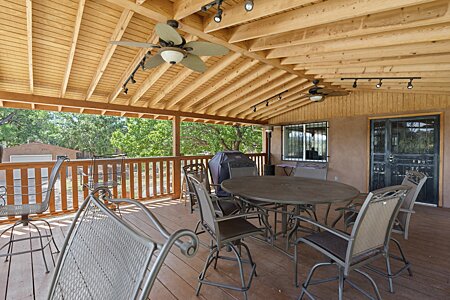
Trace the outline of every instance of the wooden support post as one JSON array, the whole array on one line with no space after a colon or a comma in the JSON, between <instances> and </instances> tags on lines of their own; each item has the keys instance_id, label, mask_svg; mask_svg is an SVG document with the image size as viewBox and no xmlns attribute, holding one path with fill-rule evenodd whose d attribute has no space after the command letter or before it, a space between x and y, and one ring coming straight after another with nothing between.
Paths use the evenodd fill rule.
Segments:
<instances>
[{"instance_id":1,"label":"wooden support post","mask_svg":"<svg viewBox=\"0 0 450 300\"><path fill-rule=\"evenodd\" d=\"M180 141L181 127L180 129L181 121L180 116L175 116L173 119L173 125L172 129L173 135L173 154L174 158L173 171L173 193L174 191L173 199L177 199L180 197L181 187L181 156Z\"/></svg>"}]
</instances>

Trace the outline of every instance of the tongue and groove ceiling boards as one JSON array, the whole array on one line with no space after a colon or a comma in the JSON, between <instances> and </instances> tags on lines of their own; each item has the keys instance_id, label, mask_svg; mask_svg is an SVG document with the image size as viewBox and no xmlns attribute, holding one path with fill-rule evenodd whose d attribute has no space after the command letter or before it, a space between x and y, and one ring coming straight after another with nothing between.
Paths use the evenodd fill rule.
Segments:
<instances>
[{"instance_id":1,"label":"tongue and groove ceiling boards","mask_svg":"<svg viewBox=\"0 0 450 300\"><path fill-rule=\"evenodd\" d=\"M316 105L303 96L313 86L312 80L317 77L326 88L353 91L352 81L341 81L341 77L423 77L414 82L414 90L406 90L406 82L394 81L384 82L382 89L388 92L401 92L431 94L450 94L450 1L402 0L338 0L328 1L284 0L254 0L254 9L248 13L244 8L244 0L224 0L222 6L222 21L218 24L212 19L217 11L215 6L205 12L199 9L212 1L192 0L38 0L0 0L0 106L144 117L167 119L175 115L191 120L214 120L224 123L264 123L275 116L304 105ZM208 41L227 47L231 51L225 56L201 57L208 69L203 73L197 73L179 64L171 65L167 63L146 71L138 70L134 77L136 84L128 83L128 94L123 94L123 85L149 49L112 45L110 41L128 41L158 43L155 25L171 19L179 20L178 32L188 41ZM263 100L272 98L287 90L280 100L271 101L269 106L262 105L254 112L252 108ZM374 91L376 83L360 81L356 90Z\"/></svg>"}]
</instances>

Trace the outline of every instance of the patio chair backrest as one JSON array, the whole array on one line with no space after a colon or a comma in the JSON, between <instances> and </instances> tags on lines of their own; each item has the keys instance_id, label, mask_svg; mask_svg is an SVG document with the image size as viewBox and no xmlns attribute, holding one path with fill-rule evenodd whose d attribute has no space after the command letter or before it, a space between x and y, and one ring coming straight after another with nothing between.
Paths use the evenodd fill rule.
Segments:
<instances>
[{"instance_id":1,"label":"patio chair backrest","mask_svg":"<svg viewBox=\"0 0 450 300\"><path fill-rule=\"evenodd\" d=\"M401 207L409 212L399 211L394 229L394 232L403 234L404 238L408 240L409 225L412 212L415 203L419 194L425 183L427 179L427 175L416 171L411 170L407 171L403 181L402 180L402 185L405 185L411 187L404 200Z\"/></svg>"},{"instance_id":2,"label":"patio chair backrest","mask_svg":"<svg viewBox=\"0 0 450 300\"><path fill-rule=\"evenodd\" d=\"M387 247L390 238L390 234L395 218L407 192L410 188L408 186L398 185L380 189L369 193L361 208L352 230L351 235L351 241L347 250L347 262L359 256L363 256L374 251Z\"/></svg>"},{"instance_id":3,"label":"patio chair backrest","mask_svg":"<svg viewBox=\"0 0 450 300\"><path fill-rule=\"evenodd\" d=\"M58 156L58 157L51 171L48 182L48 186L46 191L44 200L42 201L41 208L39 213L44 212L48 209L50 202L51 196L54 191L55 187L55 184L59 174L61 168L64 162L69 160L70 159L66 156Z\"/></svg>"},{"instance_id":4,"label":"patio chair backrest","mask_svg":"<svg viewBox=\"0 0 450 300\"><path fill-rule=\"evenodd\" d=\"M88 186L90 190L92 190L99 186L112 187L119 185L122 181L123 177L126 177L126 169L125 162L126 154L107 154L103 155L92 155L92 163L89 167L88 176ZM99 170L101 165L101 171Z\"/></svg>"},{"instance_id":5,"label":"patio chair backrest","mask_svg":"<svg viewBox=\"0 0 450 300\"><path fill-rule=\"evenodd\" d=\"M236 178L248 176L258 176L258 170L256 164L257 163L244 161L239 161L235 160L237 161L232 161L228 162L228 166L230 175L230 178Z\"/></svg>"},{"instance_id":6,"label":"patio chair backrest","mask_svg":"<svg viewBox=\"0 0 450 300\"><path fill-rule=\"evenodd\" d=\"M328 163L310 162L297 162L294 174L295 177L301 177L306 178L317 179L326 180L327 178L328 167Z\"/></svg>"},{"instance_id":7,"label":"patio chair backrest","mask_svg":"<svg viewBox=\"0 0 450 300\"><path fill-rule=\"evenodd\" d=\"M211 199L210 195L205 188L205 186L196 178L191 175L188 175L193 185L194 191L199 202L200 215L201 221L204 227L206 226L209 232L215 236L219 236L214 206Z\"/></svg>"},{"instance_id":8,"label":"patio chair backrest","mask_svg":"<svg viewBox=\"0 0 450 300\"><path fill-rule=\"evenodd\" d=\"M150 237L141 233L135 226L120 218L92 193L86 199L77 214L69 230L54 273L48 299L146 299L156 279L158 273L171 247L175 244L181 249L185 249L182 253L187 256L195 255L198 245L198 239L192 231L183 229L169 235L156 218L144 205L138 205L154 226L165 239L164 243L157 243ZM180 237L190 236L190 242L181 242ZM128 204L137 202L133 200L125 199Z\"/></svg>"}]
</instances>

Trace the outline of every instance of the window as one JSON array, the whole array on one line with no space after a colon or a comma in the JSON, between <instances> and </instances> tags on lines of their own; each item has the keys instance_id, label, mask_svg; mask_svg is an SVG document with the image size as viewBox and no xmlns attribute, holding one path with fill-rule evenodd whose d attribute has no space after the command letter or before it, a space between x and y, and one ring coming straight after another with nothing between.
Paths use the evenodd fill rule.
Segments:
<instances>
[{"instance_id":1,"label":"window","mask_svg":"<svg viewBox=\"0 0 450 300\"><path fill-rule=\"evenodd\" d=\"M328 161L328 155L327 139L328 131L328 122L319 122L315 123L302 124L282 126L282 142L283 148L282 159L287 160L300 161L304 160L323 161Z\"/></svg>"}]
</instances>

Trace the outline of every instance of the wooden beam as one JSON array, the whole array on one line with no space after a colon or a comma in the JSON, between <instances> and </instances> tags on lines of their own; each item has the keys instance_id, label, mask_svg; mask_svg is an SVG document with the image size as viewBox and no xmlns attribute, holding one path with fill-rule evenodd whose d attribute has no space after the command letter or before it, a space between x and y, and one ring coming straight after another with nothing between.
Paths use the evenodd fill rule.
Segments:
<instances>
[{"instance_id":1,"label":"wooden beam","mask_svg":"<svg viewBox=\"0 0 450 300\"><path fill-rule=\"evenodd\" d=\"M211 0L175 0L173 5L174 9L174 15L173 19L178 20L182 19L201 10L201 7L213 1Z\"/></svg>"},{"instance_id":2,"label":"wooden beam","mask_svg":"<svg viewBox=\"0 0 450 300\"><path fill-rule=\"evenodd\" d=\"M123 84L143 58L146 54L148 50L148 49L141 48L137 53L132 61L128 66L126 69L122 74L119 80L111 93L108 98L108 103L113 103L117 98L123 88ZM146 42L151 43L156 43L158 39L158 38L154 31L148 38Z\"/></svg>"},{"instance_id":3,"label":"wooden beam","mask_svg":"<svg viewBox=\"0 0 450 300\"><path fill-rule=\"evenodd\" d=\"M189 103L194 106L206 97L212 93L220 90L223 86L237 78L253 67L258 64L258 60L246 60L231 70L219 80L210 86L203 89L194 95L190 99Z\"/></svg>"},{"instance_id":4,"label":"wooden beam","mask_svg":"<svg viewBox=\"0 0 450 300\"><path fill-rule=\"evenodd\" d=\"M172 65L168 63L163 63L163 64L154 69L150 75L146 78L138 88L131 98L129 102L131 106L132 105L135 104L156 82L161 78Z\"/></svg>"},{"instance_id":5,"label":"wooden beam","mask_svg":"<svg viewBox=\"0 0 450 300\"><path fill-rule=\"evenodd\" d=\"M192 106L192 111L204 111L211 105L217 101L223 98L249 83L273 69L271 66L266 65L262 65L255 69L252 73L238 81L234 84L227 87L223 89L209 97L208 97L206 101L202 101ZM279 74L284 74L281 70Z\"/></svg>"},{"instance_id":6,"label":"wooden beam","mask_svg":"<svg viewBox=\"0 0 450 300\"><path fill-rule=\"evenodd\" d=\"M85 0L79 0L77 13L74 27L72 36L71 47L69 53L69 54L66 65L65 72L63 79L62 85L61 86L60 97L64 97L67 89L73 61L75 55L75 51L77 46L78 37L85 5Z\"/></svg>"},{"instance_id":7,"label":"wooden beam","mask_svg":"<svg viewBox=\"0 0 450 300\"><path fill-rule=\"evenodd\" d=\"M278 95L286 91L288 91L283 94L281 99L284 99L292 95L291 88L296 90L305 86L305 84L312 85L305 80L301 80L295 79L279 85L274 89L268 91L263 94L259 95L258 97L254 97L246 98L244 102L232 110L227 114L230 116L243 116L248 115L252 112L251 107L257 104L266 99L274 98ZM269 106L263 106L266 104L262 104L256 109L263 107L269 107L273 102L279 99L271 99Z\"/></svg>"},{"instance_id":8,"label":"wooden beam","mask_svg":"<svg viewBox=\"0 0 450 300\"><path fill-rule=\"evenodd\" d=\"M259 107L255 113L251 110L245 114L247 116L253 119L263 118L267 114L273 111L282 109L290 105L294 105L295 101L305 93L307 93L308 89L314 85L312 83L308 82L288 91L286 94L284 94L282 99L266 106Z\"/></svg>"},{"instance_id":9,"label":"wooden beam","mask_svg":"<svg viewBox=\"0 0 450 300\"><path fill-rule=\"evenodd\" d=\"M266 99L273 97L302 83L306 82L306 80L294 77L287 75L277 79L263 86L256 91L252 92L251 94L229 104L225 107L220 110L222 115L234 115L243 114L250 108L260 102Z\"/></svg>"},{"instance_id":10,"label":"wooden beam","mask_svg":"<svg viewBox=\"0 0 450 300\"><path fill-rule=\"evenodd\" d=\"M225 98L221 99L208 107L205 111L208 113L213 111L213 114L217 114L222 113L221 109L225 108L233 103L234 103L243 97L258 89L283 76L283 78L288 77L292 80L291 74L287 74L280 70L276 70L260 77L243 86L239 89L228 95ZM200 111L203 112L203 110Z\"/></svg>"},{"instance_id":11,"label":"wooden beam","mask_svg":"<svg viewBox=\"0 0 450 300\"><path fill-rule=\"evenodd\" d=\"M311 4L311 2L317 2L319 1L303 0L279 0L275 1L271 0L256 0L253 10L251 12L247 12L243 7L243 3L239 3L230 8L224 9L221 23L216 23L213 19L213 15L206 20L205 31L207 33L233 26L235 26L245 22L249 22L253 20L262 18L270 15L297 8L303 5Z\"/></svg>"},{"instance_id":12,"label":"wooden beam","mask_svg":"<svg viewBox=\"0 0 450 300\"><path fill-rule=\"evenodd\" d=\"M376 34L392 31L446 23L450 21L450 3L446 0L444 0L389 11L345 20L316 26L260 38L250 41L249 51L260 51L264 50L297 45L302 45L346 38Z\"/></svg>"},{"instance_id":13,"label":"wooden beam","mask_svg":"<svg viewBox=\"0 0 450 300\"><path fill-rule=\"evenodd\" d=\"M90 99L94 91L109 63L109 62L113 55L115 50L116 50L117 46L110 43L108 43L98 66L95 74L91 81L90 85L87 92L86 100ZM119 41L122 37L134 13L132 10L124 9L121 15L113 33L111 37L111 41Z\"/></svg>"},{"instance_id":14,"label":"wooden beam","mask_svg":"<svg viewBox=\"0 0 450 300\"><path fill-rule=\"evenodd\" d=\"M448 71L423 72L414 71L416 72L389 72L377 73L376 77L415 77L417 76L425 78L432 78L436 77L441 78L450 77L450 72ZM322 73L314 76L319 79L326 79L346 77L363 77L360 73L348 73L343 76L340 74L326 74ZM365 78L369 76L364 76Z\"/></svg>"},{"instance_id":15,"label":"wooden beam","mask_svg":"<svg viewBox=\"0 0 450 300\"><path fill-rule=\"evenodd\" d=\"M25 104L40 104L54 106L56 111L59 105L64 107L75 108L82 110L98 111L98 115L104 110L135 114L135 115L140 113L164 116L176 116L192 118L196 118L204 120L215 120L240 123L245 124L266 124L266 121L256 121L243 119L218 116L188 112L184 112L171 110L157 109L124 105L112 104L99 102L78 100L63 98L43 96L28 94L5 92L0 91L0 101L7 101Z\"/></svg>"},{"instance_id":16,"label":"wooden beam","mask_svg":"<svg viewBox=\"0 0 450 300\"><path fill-rule=\"evenodd\" d=\"M238 53L230 53L225 57L221 58L221 60L214 65L210 67L192 83L173 97L171 98L166 107L169 109L173 108L175 106L193 92L211 79L219 73L224 69L237 60L242 55ZM181 109L183 110L190 105L191 101L188 102L190 103L181 105Z\"/></svg>"},{"instance_id":17,"label":"wooden beam","mask_svg":"<svg viewBox=\"0 0 450 300\"><path fill-rule=\"evenodd\" d=\"M34 85L33 64L33 49L32 42L33 38L32 29L32 1L30 0L26 0L26 17L27 39L27 49L28 63L28 67L29 87L30 93L34 94Z\"/></svg>"},{"instance_id":18,"label":"wooden beam","mask_svg":"<svg viewBox=\"0 0 450 300\"><path fill-rule=\"evenodd\" d=\"M384 59L368 59L348 60L344 61L324 62L320 62L312 64L297 64L293 69L299 69L303 70L310 69L325 69L347 67L377 67L393 65L414 65L440 63L450 63L450 54L433 54L429 55L422 55L410 57L382 58Z\"/></svg>"},{"instance_id":19,"label":"wooden beam","mask_svg":"<svg viewBox=\"0 0 450 300\"><path fill-rule=\"evenodd\" d=\"M373 76L378 76L375 74L382 73L386 73L393 72L397 73L404 72L420 72L443 71L450 71L450 63L442 63L440 64L431 64L409 65L401 65L397 66L395 65L375 67L346 67L323 69L311 69L306 72L309 74L318 74L322 73L329 74L333 73L342 75L345 78L347 73L360 73L362 78L364 75Z\"/></svg>"},{"instance_id":20,"label":"wooden beam","mask_svg":"<svg viewBox=\"0 0 450 300\"><path fill-rule=\"evenodd\" d=\"M230 39L231 43L282 33L290 31L339 21L390 10L410 6L431 2L433 0L398 0L394 1L388 0L379 0L375 2L371 0L362 0L358 1L350 0L337 0L330 2L331 1L322 2L290 11L285 13L266 18L240 26L235 30Z\"/></svg>"},{"instance_id":21,"label":"wooden beam","mask_svg":"<svg viewBox=\"0 0 450 300\"><path fill-rule=\"evenodd\" d=\"M292 104L293 105L288 105L285 107L281 109L272 111L270 113L260 117L261 118L265 117L264 118L269 120L274 117L280 115L307 105L313 105L317 103L314 103L308 99L302 99Z\"/></svg>"},{"instance_id":22,"label":"wooden beam","mask_svg":"<svg viewBox=\"0 0 450 300\"><path fill-rule=\"evenodd\" d=\"M405 57L409 57L419 55L428 55L434 53L448 53L448 49L450 49L450 40L444 40L446 41L427 42L403 45L399 45L373 48L351 50L345 51L339 51L327 53L288 57L282 60L282 64L291 64L314 63L328 61L353 60L361 59L384 58L391 58L400 56Z\"/></svg>"},{"instance_id":23,"label":"wooden beam","mask_svg":"<svg viewBox=\"0 0 450 300\"><path fill-rule=\"evenodd\" d=\"M364 36L347 38L338 40L327 41L311 44L290 46L281 48L273 49L267 56L267 58L275 58L305 55L339 51L345 51L357 49L362 49L367 48L369 44L371 48L398 45L402 45L433 41L448 40L450 36L450 24L443 24L441 25L436 25L399 31L390 32L382 34L376 34Z\"/></svg>"}]
</instances>

